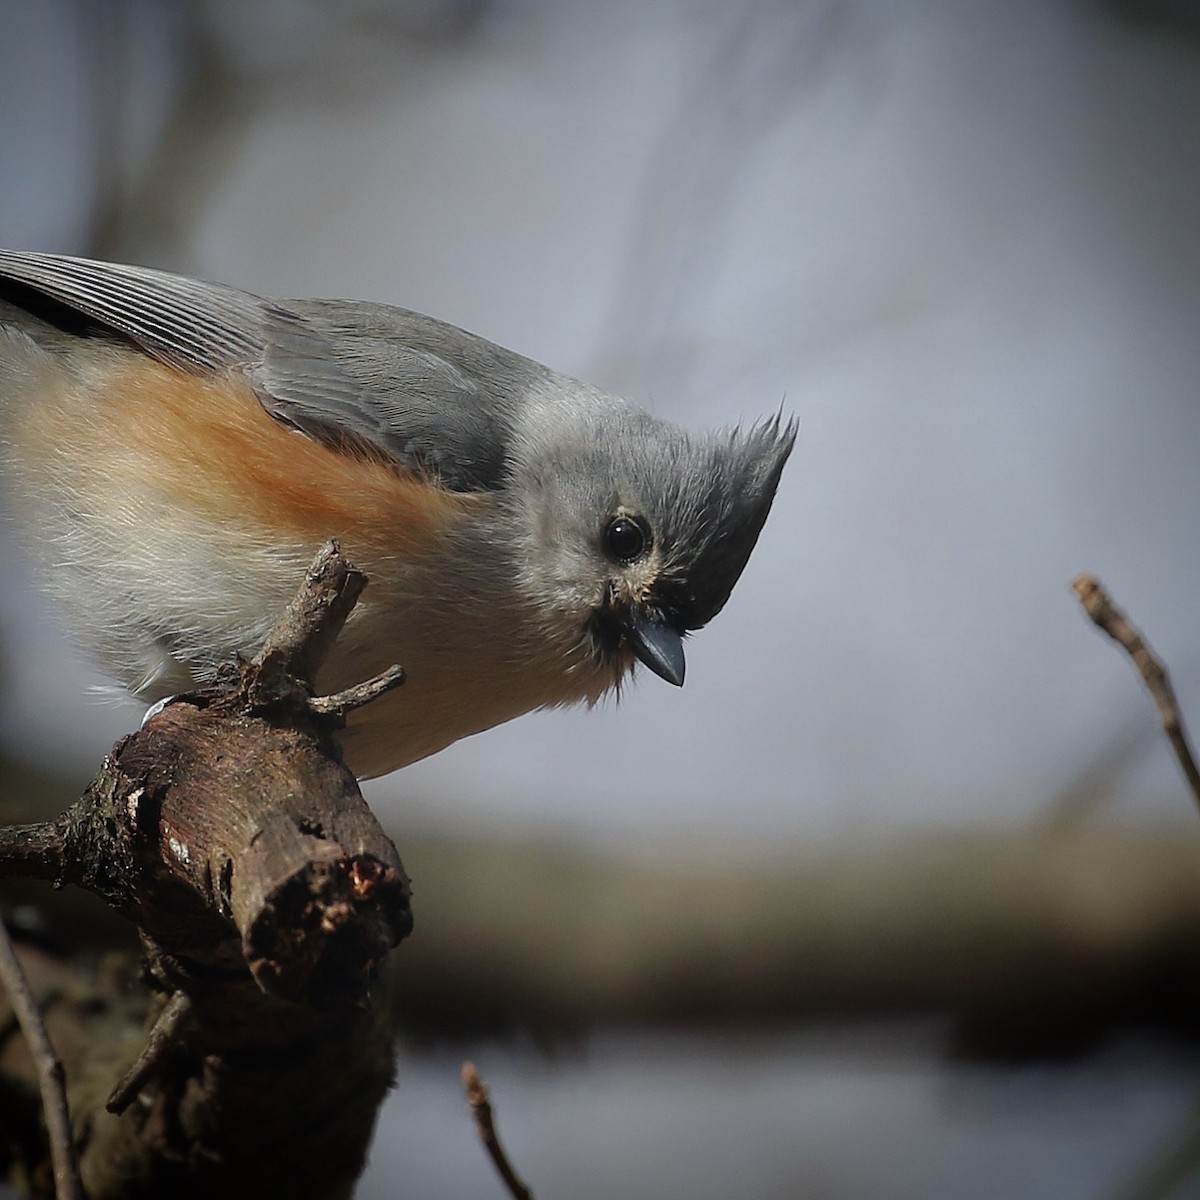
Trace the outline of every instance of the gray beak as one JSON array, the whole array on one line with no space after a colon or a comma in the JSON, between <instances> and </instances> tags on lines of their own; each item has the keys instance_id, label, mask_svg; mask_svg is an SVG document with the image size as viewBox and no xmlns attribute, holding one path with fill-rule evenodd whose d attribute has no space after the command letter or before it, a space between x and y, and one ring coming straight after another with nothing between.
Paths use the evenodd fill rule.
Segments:
<instances>
[{"instance_id":1,"label":"gray beak","mask_svg":"<svg viewBox=\"0 0 1200 1200\"><path fill-rule=\"evenodd\" d=\"M653 621L646 611L636 606L631 608L624 622L624 629L630 648L641 662L659 677L676 686L683 686L685 674L685 658L681 634L660 619Z\"/></svg>"}]
</instances>

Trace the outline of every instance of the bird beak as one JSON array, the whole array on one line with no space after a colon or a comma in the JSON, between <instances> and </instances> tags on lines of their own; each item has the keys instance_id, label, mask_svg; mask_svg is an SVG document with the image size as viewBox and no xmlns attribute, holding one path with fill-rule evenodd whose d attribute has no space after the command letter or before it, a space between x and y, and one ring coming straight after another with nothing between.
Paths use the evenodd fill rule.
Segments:
<instances>
[{"instance_id":1,"label":"bird beak","mask_svg":"<svg viewBox=\"0 0 1200 1200\"><path fill-rule=\"evenodd\" d=\"M659 677L676 686L683 686L685 674L685 658L681 634L656 613L653 619L647 610L637 605L631 607L623 623L624 632L630 647L638 659Z\"/></svg>"}]
</instances>

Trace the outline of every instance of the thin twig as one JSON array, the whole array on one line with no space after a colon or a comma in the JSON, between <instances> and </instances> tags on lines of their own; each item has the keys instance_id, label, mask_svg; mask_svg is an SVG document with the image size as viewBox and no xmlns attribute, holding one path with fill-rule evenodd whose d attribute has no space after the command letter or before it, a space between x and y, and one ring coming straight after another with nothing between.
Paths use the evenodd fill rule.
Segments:
<instances>
[{"instance_id":1,"label":"thin twig","mask_svg":"<svg viewBox=\"0 0 1200 1200\"><path fill-rule=\"evenodd\" d=\"M404 683L406 677L404 667L394 664L376 677L332 694L311 697L308 702L309 710L324 716L342 717L348 712L364 705Z\"/></svg>"},{"instance_id":2,"label":"thin twig","mask_svg":"<svg viewBox=\"0 0 1200 1200\"><path fill-rule=\"evenodd\" d=\"M1200 773L1189 744L1177 700L1165 668L1149 647L1138 630L1121 610L1116 607L1102 585L1092 575L1084 574L1074 579L1073 586L1086 613L1093 622L1121 645L1129 655L1141 675L1157 706L1163 727L1179 762L1196 803L1200 807Z\"/></svg>"},{"instance_id":3,"label":"thin twig","mask_svg":"<svg viewBox=\"0 0 1200 1200\"><path fill-rule=\"evenodd\" d=\"M532 1193L516 1174L500 1142L495 1128L492 1108L487 1087L480 1078L472 1062L464 1062L461 1072L463 1086L474 1117L480 1137L496 1169L514 1200L533 1200Z\"/></svg>"},{"instance_id":4,"label":"thin twig","mask_svg":"<svg viewBox=\"0 0 1200 1200\"><path fill-rule=\"evenodd\" d=\"M4 924L0 920L0 977L35 1064L54 1170L55 1193L58 1200L82 1200L83 1194L69 1116L63 1067L52 1046L44 1023Z\"/></svg>"},{"instance_id":5,"label":"thin twig","mask_svg":"<svg viewBox=\"0 0 1200 1200\"><path fill-rule=\"evenodd\" d=\"M185 991L175 991L159 1013L137 1057L112 1090L106 1102L106 1111L118 1115L126 1110L158 1068L175 1037L181 1022L192 1009L191 998Z\"/></svg>"}]
</instances>

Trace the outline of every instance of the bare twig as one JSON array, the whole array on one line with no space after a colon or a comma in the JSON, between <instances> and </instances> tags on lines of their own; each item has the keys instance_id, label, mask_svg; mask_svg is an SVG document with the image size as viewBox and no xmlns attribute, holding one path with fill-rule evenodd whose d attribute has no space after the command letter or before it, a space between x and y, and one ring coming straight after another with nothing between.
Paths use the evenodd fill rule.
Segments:
<instances>
[{"instance_id":1,"label":"bare twig","mask_svg":"<svg viewBox=\"0 0 1200 1200\"><path fill-rule=\"evenodd\" d=\"M473 1063L464 1062L461 1072L463 1086L475 1120L479 1135L497 1171L514 1200L533 1200L532 1193L516 1174L498 1137L495 1127L488 1089L479 1076Z\"/></svg>"},{"instance_id":2,"label":"bare twig","mask_svg":"<svg viewBox=\"0 0 1200 1200\"><path fill-rule=\"evenodd\" d=\"M1123 612L1115 606L1102 585L1091 575L1083 574L1074 579L1073 586L1086 613L1093 622L1121 645L1129 655L1141 675L1157 706L1163 727L1179 762L1196 803L1200 807L1200 773L1190 747L1176 697L1164 666L1151 650L1140 633Z\"/></svg>"},{"instance_id":3,"label":"bare twig","mask_svg":"<svg viewBox=\"0 0 1200 1200\"><path fill-rule=\"evenodd\" d=\"M309 710L322 716L341 717L351 710L362 706L404 683L406 677L404 667L393 665L376 677L333 694L311 697L308 702Z\"/></svg>"},{"instance_id":4,"label":"bare twig","mask_svg":"<svg viewBox=\"0 0 1200 1200\"><path fill-rule=\"evenodd\" d=\"M0 921L0 977L35 1064L54 1169L56 1197L60 1200L82 1200L83 1195L67 1103L64 1071L51 1043L42 1018L4 924Z\"/></svg>"},{"instance_id":5,"label":"bare twig","mask_svg":"<svg viewBox=\"0 0 1200 1200\"><path fill-rule=\"evenodd\" d=\"M114 1087L106 1102L107 1112L120 1115L130 1105L143 1087L155 1073L175 1039L176 1032L193 1005L187 992L179 990L173 993L158 1015L137 1058Z\"/></svg>"}]
</instances>

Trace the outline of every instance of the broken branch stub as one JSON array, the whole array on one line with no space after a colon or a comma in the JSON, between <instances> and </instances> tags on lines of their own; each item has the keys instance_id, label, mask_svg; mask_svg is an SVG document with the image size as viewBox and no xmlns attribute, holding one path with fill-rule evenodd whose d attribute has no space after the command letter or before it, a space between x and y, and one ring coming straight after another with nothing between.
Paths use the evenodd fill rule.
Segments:
<instances>
[{"instance_id":1,"label":"broken branch stub","mask_svg":"<svg viewBox=\"0 0 1200 1200\"><path fill-rule=\"evenodd\" d=\"M323 1004L362 1000L379 960L410 931L409 883L394 846L371 813L330 739L334 718L311 706L312 680L366 583L331 542L322 549L293 601L252 663L243 665L233 686L174 700L116 746L83 798L65 817L67 874L133 918L167 963L228 971L242 960L261 989L277 997Z\"/></svg>"}]
</instances>

